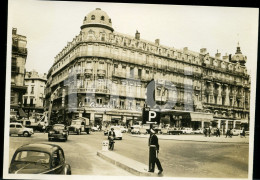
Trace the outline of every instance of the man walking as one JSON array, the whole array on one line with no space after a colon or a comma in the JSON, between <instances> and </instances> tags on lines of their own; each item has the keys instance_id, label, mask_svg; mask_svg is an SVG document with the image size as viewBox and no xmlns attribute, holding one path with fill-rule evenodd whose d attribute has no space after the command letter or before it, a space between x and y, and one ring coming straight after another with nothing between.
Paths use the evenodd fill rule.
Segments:
<instances>
[{"instance_id":1,"label":"man walking","mask_svg":"<svg viewBox=\"0 0 260 180\"><path fill-rule=\"evenodd\" d=\"M150 157L149 162L152 164L149 164L149 168L150 168L148 172L154 172L155 166L155 162L159 171L158 174L161 174L163 170L160 162L158 158L159 149L158 138L155 134L155 132L152 128L150 131L149 146Z\"/></svg>"}]
</instances>

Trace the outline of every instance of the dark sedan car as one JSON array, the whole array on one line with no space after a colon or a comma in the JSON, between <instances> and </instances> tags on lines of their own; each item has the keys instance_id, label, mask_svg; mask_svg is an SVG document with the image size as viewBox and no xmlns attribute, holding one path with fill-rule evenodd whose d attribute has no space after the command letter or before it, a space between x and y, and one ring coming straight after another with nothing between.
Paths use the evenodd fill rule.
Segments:
<instances>
[{"instance_id":1,"label":"dark sedan car","mask_svg":"<svg viewBox=\"0 0 260 180\"><path fill-rule=\"evenodd\" d=\"M54 144L48 144L42 143L40 144L30 144L24 145L17 149L14 154L10 164L9 171L9 173L16 174L60 174L71 175L71 169L70 165L65 162L65 158L63 149L59 146Z\"/></svg>"},{"instance_id":2,"label":"dark sedan car","mask_svg":"<svg viewBox=\"0 0 260 180\"><path fill-rule=\"evenodd\" d=\"M48 140L50 141L55 139L58 140L62 140L67 141L69 134L67 128L64 124L55 124L49 129L48 134Z\"/></svg>"}]
</instances>

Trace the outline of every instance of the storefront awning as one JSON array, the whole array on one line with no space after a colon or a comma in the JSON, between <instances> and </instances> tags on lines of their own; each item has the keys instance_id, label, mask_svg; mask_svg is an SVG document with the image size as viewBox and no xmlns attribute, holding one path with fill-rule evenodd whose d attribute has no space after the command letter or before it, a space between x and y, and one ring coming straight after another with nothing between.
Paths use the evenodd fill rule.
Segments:
<instances>
[{"instance_id":1,"label":"storefront awning","mask_svg":"<svg viewBox=\"0 0 260 180\"><path fill-rule=\"evenodd\" d=\"M204 121L208 122L213 121L213 114L204 113L200 113L190 112L191 121Z\"/></svg>"},{"instance_id":2,"label":"storefront awning","mask_svg":"<svg viewBox=\"0 0 260 180\"><path fill-rule=\"evenodd\" d=\"M20 118L21 117L27 117L27 116L23 110L24 109L20 108L18 110Z\"/></svg>"}]
</instances>

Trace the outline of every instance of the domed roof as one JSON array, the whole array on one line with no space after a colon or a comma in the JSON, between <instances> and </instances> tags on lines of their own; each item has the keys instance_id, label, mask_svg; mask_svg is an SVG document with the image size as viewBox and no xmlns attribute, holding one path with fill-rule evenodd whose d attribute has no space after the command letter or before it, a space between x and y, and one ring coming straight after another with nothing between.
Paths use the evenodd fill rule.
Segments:
<instances>
[{"instance_id":1,"label":"domed roof","mask_svg":"<svg viewBox=\"0 0 260 180\"><path fill-rule=\"evenodd\" d=\"M236 53L232 56L231 61L234 62L239 62L243 64L246 63L247 59L247 57L243 55L240 49L239 42L238 44Z\"/></svg>"},{"instance_id":2,"label":"domed roof","mask_svg":"<svg viewBox=\"0 0 260 180\"><path fill-rule=\"evenodd\" d=\"M81 27L81 29L85 28L86 27L102 27L108 29L112 31L115 30L112 27L112 22L110 18L105 11L101 10L100 8L96 8L96 9L87 14L84 19L83 24Z\"/></svg>"}]
</instances>

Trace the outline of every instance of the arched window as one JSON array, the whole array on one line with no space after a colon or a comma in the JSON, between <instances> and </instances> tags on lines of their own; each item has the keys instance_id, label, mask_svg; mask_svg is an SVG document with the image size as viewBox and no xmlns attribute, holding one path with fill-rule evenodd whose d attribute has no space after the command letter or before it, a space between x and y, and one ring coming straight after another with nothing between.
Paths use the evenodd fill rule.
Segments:
<instances>
[{"instance_id":1,"label":"arched window","mask_svg":"<svg viewBox=\"0 0 260 180\"><path fill-rule=\"evenodd\" d=\"M103 16L101 16L101 20L103 20L104 22L105 18L104 16Z\"/></svg>"},{"instance_id":2,"label":"arched window","mask_svg":"<svg viewBox=\"0 0 260 180\"><path fill-rule=\"evenodd\" d=\"M95 20L95 16L93 14L91 17L91 20Z\"/></svg>"}]
</instances>

